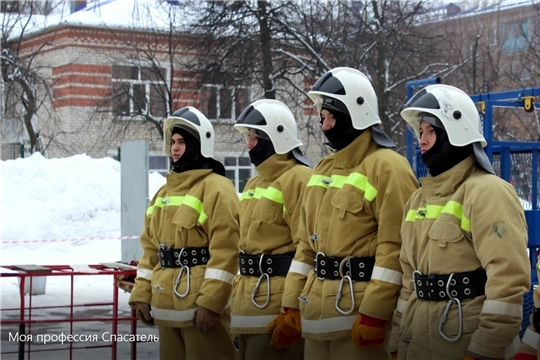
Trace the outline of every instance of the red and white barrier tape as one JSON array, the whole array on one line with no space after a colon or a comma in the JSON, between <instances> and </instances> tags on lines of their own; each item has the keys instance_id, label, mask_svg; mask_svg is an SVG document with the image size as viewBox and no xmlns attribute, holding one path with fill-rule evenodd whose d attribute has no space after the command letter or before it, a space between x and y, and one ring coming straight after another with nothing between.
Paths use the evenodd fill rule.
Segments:
<instances>
[{"instance_id":1,"label":"red and white barrier tape","mask_svg":"<svg viewBox=\"0 0 540 360\"><path fill-rule=\"evenodd\" d=\"M36 243L51 242L49 243L58 242L84 241L108 240L119 240L134 239L138 239L140 236L119 236L121 237L115 236L117 237L105 237L75 238L53 239L46 239L24 240L6 240L2 241L2 244L13 244L32 243Z\"/></svg>"}]
</instances>

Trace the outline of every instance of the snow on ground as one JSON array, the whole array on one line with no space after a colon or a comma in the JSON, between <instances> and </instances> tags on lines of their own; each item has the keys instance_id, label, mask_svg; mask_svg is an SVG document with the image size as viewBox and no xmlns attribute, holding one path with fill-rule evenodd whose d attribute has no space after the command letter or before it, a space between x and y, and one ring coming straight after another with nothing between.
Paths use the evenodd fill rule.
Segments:
<instances>
[{"instance_id":1,"label":"snow on ground","mask_svg":"<svg viewBox=\"0 0 540 360\"><path fill-rule=\"evenodd\" d=\"M27 158L1 162L1 226L2 250L0 254L0 265L68 265L80 269L87 265L121 261L120 219L120 163L110 158L95 159L82 155L59 159L48 159L37 153ZM62 345L60 335L76 334L78 339L70 344L74 347L84 347L110 345L110 334L113 330L111 321L103 320L112 317L113 310L111 305L89 306L98 303L112 303L114 289L112 275L73 276L74 302L74 318L100 319L102 320L73 322L73 329L67 322L31 324L32 341L30 349L47 351L31 353L31 359L70 359L69 342ZM45 295L23 296L27 307L31 299L33 307L50 307L32 310L32 319L57 320L68 318L71 292L70 276L48 276L45 282ZM1 277L1 321L20 319L20 299L18 277ZM19 325L3 325L1 329L1 359L17 359L18 343L15 338ZM112 347L74 349L71 359L82 359L111 358ZM158 342L137 343L137 359L155 359L158 355ZM128 303L129 294L119 289L119 316L125 318L130 316ZM165 178L159 174L151 173L149 185L149 199L165 182ZM118 342L117 359L130 359L131 342ZM131 332L131 323L127 321L118 321L118 334L127 338ZM139 321L137 332L157 336L157 329L144 326ZM53 342L37 341L38 335L49 336ZM107 240L90 240L104 236ZM3 267L3 273L10 272Z\"/></svg>"}]
</instances>

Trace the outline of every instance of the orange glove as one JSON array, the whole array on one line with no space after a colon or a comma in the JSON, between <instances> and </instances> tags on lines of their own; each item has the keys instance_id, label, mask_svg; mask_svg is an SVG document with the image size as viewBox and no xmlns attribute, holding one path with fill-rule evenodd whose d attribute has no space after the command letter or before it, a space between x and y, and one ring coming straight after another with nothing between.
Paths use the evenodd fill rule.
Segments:
<instances>
[{"instance_id":1,"label":"orange glove","mask_svg":"<svg viewBox=\"0 0 540 360\"><path fill-rule=\"evenodd\" d=\"M294 344L300 339L302 330L301 331L300 311L297 309L285 308L285 314L281 313L267 326L266 331L273 331L272 337L270 343L276 349L286 348Z\"/></svg>"},{"instance_id":2,"label":"orange glove","mask_svg":"<svg viewBox=\"0 0 540 360\"><path fill-rule=\"evenodd\" d=\"M150 305L146 303L140 302L134 302L130 303L131 307L135 309L136 317L140 320L145 324L149 326L153 326L154 324L154 320L151 314L150 309Z\"/></svg>"},{"instance_id":3,"label":"orange glove","mask_svg":"<svg viewBox=\"0 0 540 360\"><path fill-rule=\"evenodd\" d=\"M537 358L537 356L536 355L521 353L519 353L514 356L514 359L517 360L536 360Z\"/></svg>"},{"instance_id":4,"label":"orange glove","mask_svg":"<svg viewBox=\"0 0 540 360\"><path fill-rule=\"evenodd\" d=\"M351 336L352 340L357 347L362 347L370 345L376 347L384 342L386 332L384 328L386 321L369 317L368 315L359 314L353 325Z\"/></svg>"}]
</instances>

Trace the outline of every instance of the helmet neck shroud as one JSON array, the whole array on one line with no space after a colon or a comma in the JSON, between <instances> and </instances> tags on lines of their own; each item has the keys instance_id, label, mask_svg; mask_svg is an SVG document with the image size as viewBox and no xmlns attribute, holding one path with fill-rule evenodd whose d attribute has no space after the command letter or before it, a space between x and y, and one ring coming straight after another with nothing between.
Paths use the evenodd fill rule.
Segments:
<instances>
[{"instance_id":1,"label":"helmet neck shroud","mask_svg":"<svg viewBox=\"0 0 540 360\"><path fill-rule=\"evenodd\" d=\"M429 173L433 176L437 176L449 170L472 154L473 154L473 150L472 143L463 147L459 147L451 145L445 130L437 126L433 126L437 139L432 147L421 156L425 166L429 169Z\"/></svg>"},{"instance_id":2,"label":"helmet neck shroud","mask_svg":"<svg viewBox=\"0 0 540 360\"><path fill-rule=\"evenodd\" d=\"M200 143L196 137L190 132L184 129L179 127L175 127L171 133L179 133L183 137L185 144L185 151L181 157L175 162L171 162L172 171L179 173L184 172L189 170L200 169L209 169L210 167L208 164L208 159L202 156L200 149Z\"/></svg>"},{"instance_id":3,"label":"helmet neck shroud","mask_svg":"<svg viewBox=\"0 0 540 360\"><path fill-rule=\"evenodd\" d=\"M352 121L350 116L340 111L336 111L335 109L323 106L323 109L329 111L334 117L336 121L334 127L328 131L323 130L323 132L328 141L328 145L333 149L338 151L344 148L354 141L364 130L358 130L353 127Z\"/></svg>"}]
</instances>

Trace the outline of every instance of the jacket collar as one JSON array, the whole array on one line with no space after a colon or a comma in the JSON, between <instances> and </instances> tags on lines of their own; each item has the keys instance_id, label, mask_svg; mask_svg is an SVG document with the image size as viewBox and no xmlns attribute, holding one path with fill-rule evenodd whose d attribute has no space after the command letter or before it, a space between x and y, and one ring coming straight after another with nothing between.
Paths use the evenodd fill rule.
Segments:
<instances>
[{"instance_id":1,"label":"jacket collar","mask_svg":"<svg viewBox=\"0 0 540 360\"><path fill-rule=\"evenodd\" d=\"M212 171L212 169L198 169L196 170L192 170L186 171L179 173L171 172L166 175L167 183L167 190L178 189L191 188L196 182L210 174Z\"/></svg>"},{"instance_id":2,"label":"jacket collar","mask_svg":"<svg viewBox=\"0 0 540 360\"><path fill-rule=\"evenodd\" d=\"M271 181L275 180L281 176L285 172L297 164L297 160L292 156L288 153L284 154L274 154L271 156L258 166L256 168L259 174Z\"/></svg>"},{"instance_id":3,"label":"jacket collar","mask_svg":"<svg viewBox=\"0 0 540 360\"><path fill-rule=\"evenodd\" d=\"M350 169L361 163L365 158L376 150L379 146L372 140L372 129L368 128L350 144L343 149L335 152L334 154L335 160L334 167L341 169Z\"/></svg>"},{"instance_id":4,"label":"jacket collar","mask_svg":"<svg viewBox=\"0 0 540 360\"><path fill-rule=\"evenodd\" d=\"M428 175L428 177L424 177L419 179L425 192L430 195L436 195L445 196L454 193L462 184L476 169L476 160L473 154L452 168L435 177Z\"/></svg>"}]
</instances>

